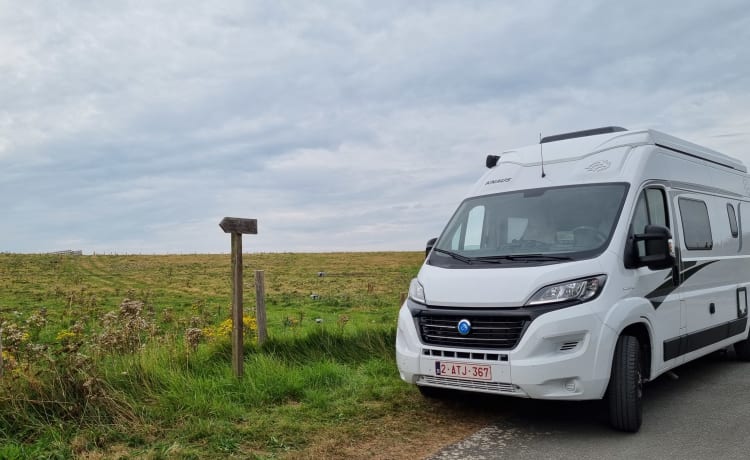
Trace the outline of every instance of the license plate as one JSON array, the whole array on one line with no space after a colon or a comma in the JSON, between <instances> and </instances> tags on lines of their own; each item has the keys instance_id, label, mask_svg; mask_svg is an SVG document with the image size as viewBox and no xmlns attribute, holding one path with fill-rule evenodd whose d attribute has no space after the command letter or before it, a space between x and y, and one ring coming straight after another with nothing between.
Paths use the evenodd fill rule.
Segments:
<instances>
[{"instance_id":1,"label":"license plate","mask_svg":"<svg viewBox=\"0 0 750 460\"><path fill-rule=\"evenodd\" d=\"M435 361L435 375L440 376L476 380L491 380L491 366L487 365L480 365L468 363L452 362L447 362Z\"/></svg>"}]
</instances>

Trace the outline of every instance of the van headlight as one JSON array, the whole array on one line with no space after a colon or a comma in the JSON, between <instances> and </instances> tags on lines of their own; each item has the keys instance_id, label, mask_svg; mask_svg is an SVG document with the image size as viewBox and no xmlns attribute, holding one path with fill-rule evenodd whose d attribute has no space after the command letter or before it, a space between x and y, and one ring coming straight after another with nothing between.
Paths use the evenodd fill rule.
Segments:
<instances>
[{"instance_id":1,"label":"van headlight","mask_svg":"<svg viewBox=\"0 0 750 460\"><path fill-rule=\"evenodd\" d=\"M409 297L413 300L422 304L426 304L424 288L417 278L411 280L409 291Z\"/></svg>"},{"instance_id":2,"label":"van headlight","mask_svg":"<svg viewBox=\"0 0 750 460\"><path fill-rule=\"evenodd\" d=\"M561 302L576 301L585 302L593 299L597 297L605 284L606 278L605 274L593 277L569 281L546 286L535 293L527 303L527 305L543 305Z\"/></svg>"}]
</instances>

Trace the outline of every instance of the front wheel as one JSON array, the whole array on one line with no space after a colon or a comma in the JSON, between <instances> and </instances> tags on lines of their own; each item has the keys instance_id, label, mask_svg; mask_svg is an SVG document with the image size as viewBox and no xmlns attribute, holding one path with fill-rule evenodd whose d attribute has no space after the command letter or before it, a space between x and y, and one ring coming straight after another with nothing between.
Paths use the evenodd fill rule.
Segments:
<instances>
[{"instance_id":1,"label":"front wheel","mask_svg":"<svg viewBox=\"0 0 750 460\"><path fill-rule=\"evenodd\" d=\"M608 392L609 411L610 423L616 429L628 432L638 432L642 422L642 390L643 384L642 380L641 357L639 342L637 338L633 336L624 335L619 337L615 349Z\"/></svg>"}]
</instances>

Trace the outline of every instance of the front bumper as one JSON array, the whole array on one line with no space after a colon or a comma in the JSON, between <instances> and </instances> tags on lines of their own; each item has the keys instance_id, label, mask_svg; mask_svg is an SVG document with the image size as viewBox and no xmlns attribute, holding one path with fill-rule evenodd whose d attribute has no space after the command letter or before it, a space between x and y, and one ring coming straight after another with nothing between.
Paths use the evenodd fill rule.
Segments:
<instances>
[{"instance_id":1,"label":"front bumper","mask_svg":"<svg viewBox=\"0 0 750 460\"><path fill-rule=\"evenodd\" d=\"M396 344L396 356L401 379L412 384L542 399L556 399L579 400L602 398L608 383L611 357L609 352L604 353L599 350L609 350L607 343L613 343L616 338L611 330L603 325L598 316L591 311L589 304L582 304L545 313L532 321L516 346L509 350L470 348L457 348L422 344L412 315L405 302L400 311ZM459 363L485 367L491 368L491 379L485 380L442 375L436 369L436 363L443 364Z\"/></svg>"}]
</instances>

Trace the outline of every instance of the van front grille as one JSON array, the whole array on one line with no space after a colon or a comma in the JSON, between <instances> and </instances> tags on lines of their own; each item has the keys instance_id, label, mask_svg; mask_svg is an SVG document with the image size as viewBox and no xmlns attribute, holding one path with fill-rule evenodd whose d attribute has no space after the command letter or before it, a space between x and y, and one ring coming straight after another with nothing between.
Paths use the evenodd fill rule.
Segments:
<instances>
[{"instance_id":1,"label":"van front grille","mask_svg":"<svg viewBox=\"0 0 750 460\"><path fill-rule=\"evenodd\" d=\"M430 315L429 313L422 312L418 318L419 331L424 344L458 347L488 349L511 349L515 347L520 339L530 319L529 317L507 316L500 314L493 316ZM471 324L471 331L466 335L460 334L457 327L459 322L464 319L468 320Z\"/></svg>"}]
</instances>

